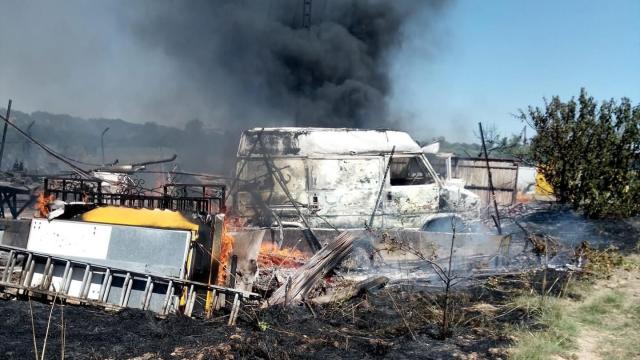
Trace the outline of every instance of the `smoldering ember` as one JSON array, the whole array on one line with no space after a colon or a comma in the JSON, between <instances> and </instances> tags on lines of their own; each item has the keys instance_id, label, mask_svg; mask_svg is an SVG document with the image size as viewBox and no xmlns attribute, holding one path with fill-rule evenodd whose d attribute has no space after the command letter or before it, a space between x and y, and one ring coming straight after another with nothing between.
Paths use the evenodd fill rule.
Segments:
<instances>
[{"instance_id":1,"label":"smoldering ember","mask_svg":"<svg viewBox=\"0 0 640 360\"><path fill-rule=\"evenodd\" d=\"M598 18L592 44L604 39L601 30L639 33L637 22L607 15L610 8L579 4L583 12L566 14L543 1L522 18L524 4L477 4L467 1L306 0L250 1L111 1L93 5L77 0L61 4L34 1L8 4L0 34L6 52L0 58L0 96L8 97L0 116L0 359L204 359L381 358L404 359L640 359L640 241L640 108L636 77L626 74L618 81L604 81L587 63L614 64L624 72L636 67L616 57L637 58L639 51L621 45L601 59L601 51L583 48L567 28ZM463 56L460 49L477 49L478 43L499 54L506 48L528 54L532 61ZM586 63L547 83L538 66L564 66L580 52ZM533 34L526 50L503 36L511 32ZM550 59L544 44L568 41ZM507 23L486 11L517 16L521 24ZM546 18L553 31L546 33L531 19ZM501 36L478 25L485 19L494 23ZM19 33L20 24L29 18L33 26ZM560 96L568 84L579 92ZM531 83L514 85L514 76ZM585 87L607 100L597 100ZM623 7L640 10L632 1Z\"/></svg>"}]
</instances>

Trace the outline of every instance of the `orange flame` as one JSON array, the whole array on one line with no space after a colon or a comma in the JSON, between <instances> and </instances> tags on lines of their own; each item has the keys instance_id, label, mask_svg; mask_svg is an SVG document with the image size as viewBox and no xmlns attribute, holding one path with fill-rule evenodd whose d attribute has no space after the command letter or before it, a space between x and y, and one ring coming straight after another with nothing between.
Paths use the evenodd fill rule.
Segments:
<instances>
[{"instance_id":1,"label":"orange flame","mask_svg":"<svg viewBox=\"0 0 640 360\"><path fill-rule=\"evenodd\" d=\"M275 244L267 243L262 243L258 258L258 264L266 267L271 266L294 268L298 267L304 264L308 258L307 255L296 249L286 249L288 248L279 249Z\"/></svg>"},{"instance_id":2,"label":"orange flame","mask_svg":"<svg viewBox=\"0 0 640 360\"><path fill-rule=\"evenodd\" d=\"M517 192L516 197L516 202L522 203L526 203L531 201L532 200L532 196L524 193L522 192Z\"/></svg>"},{"instance_id":3,"label":"orange flame","mask_svg":"<svg viewBox=\"0 0 640 360\"><path fill-rule=\"evenodd\" d=\"M219 285L224 286L227 278L227 267L228 267L235 239L227 232L227 218L226 218L223 226L222 237L221 251L219 261L220 265L217 276L216 283Z\"/></svg>"},{"instance_id":4,"label":"orange flame","mask_svg":"<svg viewBox=\"0 0 640 360\"><path fill-rule=\"evenodd\" d=\"M40 217L47 217L50 211L48 206L51 202L55 200L55 196L51 194L50 196L45 197L44 193L40 193L37 200L36 206L36 210L38 210L38 213Z\"/></svg>"}]
</instances>

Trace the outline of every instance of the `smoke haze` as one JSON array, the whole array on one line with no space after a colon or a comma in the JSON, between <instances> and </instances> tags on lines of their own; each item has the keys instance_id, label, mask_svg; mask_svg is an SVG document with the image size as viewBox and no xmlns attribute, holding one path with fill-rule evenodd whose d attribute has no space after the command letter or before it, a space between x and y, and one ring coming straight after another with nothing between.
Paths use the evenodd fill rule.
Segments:
<instances>
[{"instance_id":1,"label":"smoke haze","mask_svg":"<svg viewBox=\"0 0 640 360\"><path fill-rule=\"evenodd\" d=\"M388 73L390 53L402 43L404 21L419 8L426 8L436 16L444 6L444 1L424 2L360 0L339 1L313 0L308 30L305 26L303 0L247 1L126 1L94 2L82 0L59 2L9 0L3 4L4 19L0 24L0 93L2 99L11 97L20 109L71 113L78 116L122 118L137 122L154 121L166 124L182 124L196 117L212 127L280 125L295 125L367 127L385 126L389 120L386 101L391 85Z\"/></svg>"},{"instance_id":2,"label":"smoke haze","mask_svg":"<svg viewBox=\"0 0 640 360\"><path fill-rule=\"evenodd\" d=\"M388 71L395 51L402 46L406 21L419 11L428 22L436 20L448 3L444 0L417 2L406 0L314 0L310 20L304 16L303 0L246 1L203 1L128 1L118 0L101 2L74 0L62 2L6 0L3 4L3 19L0 23L0 108L8 98L14 99L14 109L31 112L39 110L88 118L124 119L134 123L154 123L182 128L196 120L201 128L229 134L215 149L227 149L225 156L233 154L241 129L263 126L400 127L397 116L389 114L388 97L394 85ZM195 141L171 148L193 148L192 154L203 144ZM127 136L127 141L134 143L141 140ZM104 125L95 125L97 136ZM66 139L55 139L61 145ZM47 127L56 125L49 120Z\"/></svg>"}]
</instances>

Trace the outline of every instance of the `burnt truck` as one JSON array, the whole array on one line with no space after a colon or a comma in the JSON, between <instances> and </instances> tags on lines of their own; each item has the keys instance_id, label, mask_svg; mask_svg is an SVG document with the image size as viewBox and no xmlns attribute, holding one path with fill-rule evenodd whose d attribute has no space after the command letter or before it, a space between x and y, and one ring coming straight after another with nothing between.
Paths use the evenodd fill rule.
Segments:
<instances>
[{"instance_id":1,"label":"burnt truck","mask_svg":"<svg viewBox=\"0 0 640 360\"><path fill-rule=\"evenodd\" d=\"M262 227L296 227L354 229L371 228L392 229L396 228L428 230L437 224L463 213L478 213L480 198L464 188L464 182L459 179L440 178L425 155L429 147L423 148L405 132L386 130L372 130L337 128L289 128L255 128L242 133L237 154L236 183L230 206L246 225Z\"/></svg>"}]
</instances>

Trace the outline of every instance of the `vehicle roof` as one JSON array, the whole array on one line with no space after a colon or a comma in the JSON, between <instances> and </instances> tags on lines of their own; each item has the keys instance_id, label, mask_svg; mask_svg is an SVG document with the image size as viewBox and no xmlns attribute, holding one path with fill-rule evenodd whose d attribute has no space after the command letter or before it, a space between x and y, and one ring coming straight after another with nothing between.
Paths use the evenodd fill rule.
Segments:
<instances>
[{"instance_id":1,"label":"vehicle roof","mask_svg":"<svg viewBox=\"0 0 640 360\"><path fill-rule=\"evenodd\" d=\"M266 152L271 155L282 156L346 155L365 154L376 154L391 151L394 145L396 153L421 153L421 147L405 132L389 130L338 128L281 127L279 128L256 128L244 131L239 145L238 156L258 156Z\"/></svg>"}]
</instances>

